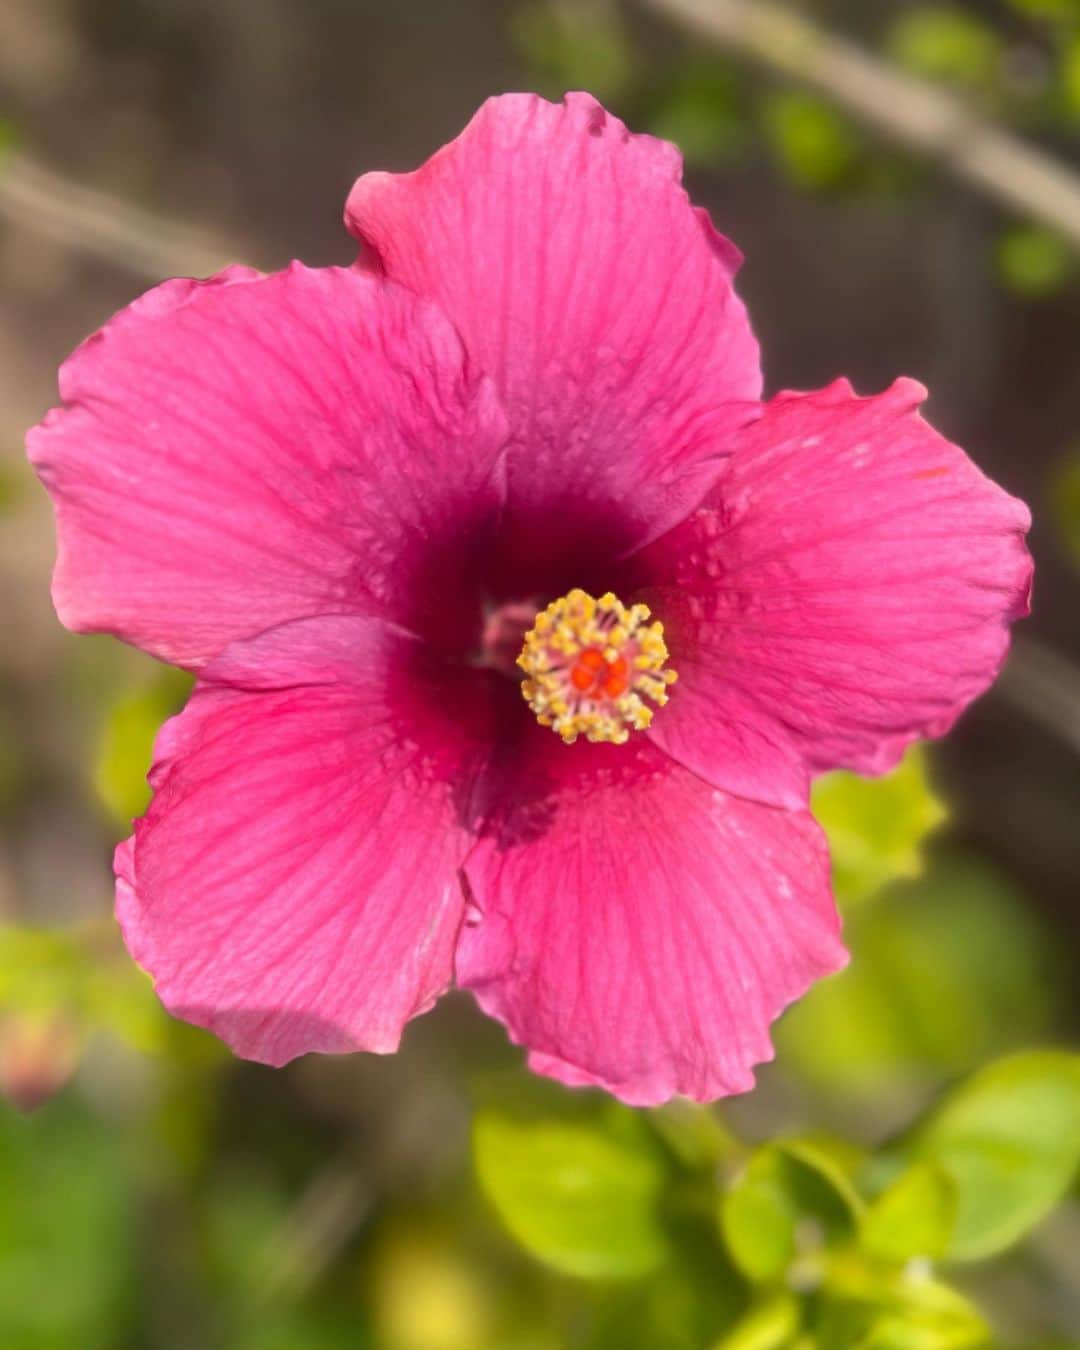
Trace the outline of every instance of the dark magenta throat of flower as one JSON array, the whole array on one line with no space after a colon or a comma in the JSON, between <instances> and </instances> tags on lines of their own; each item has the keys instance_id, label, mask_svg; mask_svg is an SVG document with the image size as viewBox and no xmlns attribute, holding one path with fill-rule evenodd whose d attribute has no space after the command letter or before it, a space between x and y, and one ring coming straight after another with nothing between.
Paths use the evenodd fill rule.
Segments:
<instances>
[{"instance_id":1,"label":"dark magenta throat of flower","mask_svg":"<svg viewBox=\"0 0 1080 1350\"><path fill-rule=\"evenodd\" d=\"M357 266L262 273L236 266L207 281L168 280L114 317L61 367L61 404L28 434L28 452L55 505L59 543L52 593L60 619L75 631L107 631L199 676L192 698L155 743L151 805L116 853L117 913L127 944L170 1010L216 1032L240 1054L276 1065L309 1051L395 1050L405 1025L456 983L528 1049L530 1067L572 1086L597 1085L636 1105L746 1091L772 1050L768 1028L784 1007L845 962L824 839L807 806L811 778L836 767L882 774L915 738L942 735L996 676L1030 592L1029 513L918 414L925 391L909 379L864 399L846 382L763 400L758 346L733 282L742 256L687 199L675 147L631 132L585 93L555 105L526 94L488 100L459 137L411 174L366 173L349 194L345 220L362 246Z\"/></svg>"}]
</instances>

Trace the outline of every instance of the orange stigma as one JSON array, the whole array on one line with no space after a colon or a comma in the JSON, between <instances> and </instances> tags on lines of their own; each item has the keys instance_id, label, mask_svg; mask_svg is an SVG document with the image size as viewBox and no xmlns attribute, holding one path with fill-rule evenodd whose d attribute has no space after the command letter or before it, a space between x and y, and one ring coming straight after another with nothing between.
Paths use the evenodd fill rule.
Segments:
<instances>
[{"instance_id":1,"label":"orange stigma","mask_svg":"<svg viewBox=\"0 0 1080 1350\"><path fill-rule=\"evenodd\" d=\"M654 715L643 696L660 708L668 701L668 687L676 681L676 672L665 667L668 654L660 622L649 622L651 612L643 603L626 607L610 592L597 599L577 588L538 613L516 662L526 675L521 692L542 725L552 727L568 745L581 736L593 742L625 743L631 730L644 730Z\"/></svg>"}]
</instances>

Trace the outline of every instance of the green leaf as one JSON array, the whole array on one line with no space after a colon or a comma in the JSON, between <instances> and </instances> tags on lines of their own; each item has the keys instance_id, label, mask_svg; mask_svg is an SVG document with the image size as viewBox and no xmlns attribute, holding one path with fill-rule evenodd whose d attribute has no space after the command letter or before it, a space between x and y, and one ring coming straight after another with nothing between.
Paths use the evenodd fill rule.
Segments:
<instances>
[{"instance_id":1,"label":"green leaf","mask_svg":"<svg viewBox=\"0 0 1080 1350\"><path fill-rule=\"evenodd\" d=\"M225 1048L209 1033L169 1017L154 992L150 979L129 959L110 920L106 929L92 923L59 929L36 929L0 925L0 1012L38 1019L59 1019L81 1038L100 1029L110 1031L139 1052L161 1054L186 1064L212 1064L225 1058Z\"/></svg>"},{"instance_id":2,"label":"green leaf","mask_svg":"<svg viewBox=\"0 0 1080 1350\"><path fill-rule=\"evenodd\" d=\"M754 1282L771 1282L779 1279L794 1259L797 1211L792 1197L775 1165L772 1153L766 1150L757 1155L721 1199L720 1210L721 1229L732 1260L743 1273Z\"/></svg>"},{"instance_id":3,"label":"green leaf","mask_svg":"<svg viewBox=\"0 0 1080 1350\"><path fill-rule=\"evenodd\" d=\"M863 1205L849 1177L846 1158L832 1142L807 1136L777 1140L758 1149L719 1201L722 1234L734 1263L752 1282L765 1283L777 1280L786 1272L796 1255L798 1225L804 1220L812 1220L810 1228L824 1244L850 1231Z\"/></svg>"},{"instance_id":4,"label":"green leaf","mask_svg":"<svg viewBox=\"0 0 1080 1350\"><path fill-rule=\"evenodd\" d=\"M818 1194L828 1196L828 1204L823 1210L819 1201L819 1216L827 1218L834 1224L846 1224L848 1219L858 1219L865 1207L852 1179L864 1156L854 1144L820 1133L784 1138L774 1141L773 1147L801 1168L810 1173L825 1188Z\"/></svg>"},{"instance_id":5,"label":"green leaf","mask_svg":"<svg viewBox=\"0 0 1080 1350\"><path fill-rule=\"evenodd\" d=\"M956 1189L947 1173L933 1162L915 1163L876 1199L863 1218L860 1238L862 1247L868 1254L881 1260L902 1263L917 1257L938 1258L944 1254L955 1222L957 1204Z\"/></svg>"},{"instance_id":6,"label":"green leaf","mask_svg":"<svg viewBox=\"0 0 1080 1350\"><path fill-rule=\"evenodd\" d=\"M98 794L111 815L120 823L126 826L144 811L150 796L146 775L149 767L154 739L163 721L179 710L191 686L191 677L185 673L168 667L158 667L145 685L121 695L109 711L100 744L94 780Z\"/></svg>"},{"instance_id":7,"label":"green leaf","mask_svg":"<svg viewBox=\"0 0 1080 1350\"><path fill-rule=\"evenodd\" d=\"M888 51L901 66L926 78L969 87L985 86L991 83L999 68L1003 46L997 34L977 17L953 5L908 5L891 28L887 40Z\"/></svg>"},{"instance_id":8,"label":"green leaf","mask_svg":"<svg viewBox=\"0 0 1080 1350\"><path fill-rule=\"evenodd\" d=\"M826 775L814 784L811 807L829 837L835 891L840 903L853 904L872 895L888 882L917 877L923 870L923 848L927 837L947 819L947 810L929 783L924 749L911 746L898 766L886 776L869 780L844 771Z\"/></svg>"},{"instance_id":9,"label":"green leaf","mask_svg":"<svg viewBox=\"0 0 1080 1350\"><path fill-rule=\"evenodd\" d=\"M0 1007L26 1013L51 1013L72 1008L82 1010L90 967L86 946L72 930L56 930L3 926L0 930Z\"/></svg>"},{"instance_id":10,"label":"green leaf","mask_svg":"<svg viewBox=\"0 0 1080 1350\"><path fill-rule=\"evenodd\" d=\"M904 1087L923 1091L944 1079L968 1071L989 1057L1044 1035L1056 1017L1057 955L1020 895L994 871L972 856L937 855L923 880L888 890L875 903L853 907L845 929L854 960L844 972L819 984L785 1016L775 1031L780 1058L822 1088L866 1097Z\"/></svg>"},{"instance_id":11,"label":"green leaf","mask_svg":"<svg viewBox=\"0 0 1080 1350\"><path fill-rule=\"evenodd\" d=\"M861 141L855 129L829 104L813 95L796 90L786 90L767 96L763 106L765 136L781 166L796 184L809 189L823 189L838 186L850 177L856 168L861 150Z\"/></svg>"},{"instance_id":12,"label":"green leaf","mask_svg":"<svg viewBox=\"0 0 1080 1350\"><path fill-rule=\"evenodd\" d=\"M800 1328L801 1312L798 1300L791 1294L781 1293L752 1308L731 1331L715 1343L714 1350L789 1350Z\"/></svg>"},{"instance_id":13,"label":"green leaf","mask_svg":"<svg viewBox=\"0 0 1080 1350\"><path fill-rule=\"evenodd\" d=\"M909 1150L914 1157L940 1166L954 1182L957 1198L956 1224L947 1255L958 1260L978 1260L1002 1251L1023 1237L1062 1199L1080 1164L1080 1055L1054 1051L1024 1053L1004 1059L979 1072L954 1091L915 1134Z\"/></svg>"},{"instance_id":14,"label":"green leaf","mask_svg":"<svg viewBox=\"0 0 1080 1350\"><path fill-rule=\"evenodd\" d=\"M894 1264L881 1265L854 1252L842 1254L830 1267L822 1293L822 1315L815 1329L819 1350L926 1350L960 1350L985 1344L989 1333L986 1323L972 1303L957 1291L930 1276L919 1263L910 1263L901 1270Z\"/></svg>"},{"instance_id":15,"label":"green leaf","mask_svg":"<svg viewBox=\"0 0 1080 1350\"><path fill-rule=\"evenodd\" d=\"M493 1113L480 1114L474 1125L474 1157L480 1183L509 1231L524 1248L556 1269L585 1278L629 1279L647 1274L663 1261L668 1248L657 1210L666 1183L662 1157L643 1127L621 1131L618 1137L597 1122L559 1122L520 1123Z\"/></svg>"},{"instance_id":16,"label":"green leaf","mask_svg":"<svg viewBox=\"0 0 1080 1350\"><path fill-rule=\"evenodd\" d=\"M902 1277L890 1300L891 1306L872 1323L868 1336L861 1344L860 1350L964 1350L989 1343L990 1330L977 1308L961 1294L942 1283L916 1275Z\"/></svg>"},{"instance_id":17,"label":"green leaf","mask_svg":"<svg viewBox=\"0 0 1080 1350\"><path fill-rule=\"evenodd\" d=\"M1003 284L1016 293L1031 298L1041 298L1055 293L1068 281L1073 270L1073 255L1069 244L1054 232L1037 225L1018 225L1004 232L999 239L996 254L998 274Z\"/></svg>"}]
</instances>

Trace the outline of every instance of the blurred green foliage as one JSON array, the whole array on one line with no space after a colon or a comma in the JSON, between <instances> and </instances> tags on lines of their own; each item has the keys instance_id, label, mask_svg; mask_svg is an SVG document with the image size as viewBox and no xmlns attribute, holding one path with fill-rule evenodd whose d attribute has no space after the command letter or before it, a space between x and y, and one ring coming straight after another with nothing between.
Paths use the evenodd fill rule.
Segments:
<instances>
[{"instance_id":1,"label":"blurred green foliage","mask_svg":"<svg viewBox=\"0 0 1080 1350\"><path fill-rule=\"evenodd\" d=\"M1013 9L1036 18L1060 21L1065 23L1080 22L1080 5L1077 0L1008 0Z\"/></svg>"},{"instance_id":2,"label":"blurred green foliage","mask_svg":"<svg viewBox=\"0 0 1080 1350\"><path fill-rule=\"evenodd\" d=\"M1063 543L1074 561L1080 566L1080 453L1075 452L1062 462L1054 475L1050 487L1050 508L1056 520Z\"/></svg>"},{"instance_id":3,"label":"blurred green foliage","mask_svg":"<svg viewBox=\"0 0 1080 1350\"><path fill-rule=\"evenodd\" d=\"M569 1127L555 1116L509 1125L505 1118L482 1113L473 1126L478 1178L508 1230L532 1256L554 1268L589 1280L640 1279L667 1262L680 1266L702 1257L702 1241L709 1243L709 1280L726 1283L744 1310L734 1329L717 1336L717 1346L792 1345L802 1334L813 1347L900 1346L952 1347L988 1344L987 1322L962 1292L930 1274L931 1262L969 1262L1005 1251L1029 1233L1063 1197L1080 1163L1080 1055L1035 1051L998 1062L951 1088L927 1114L895 1139L868 1151L828 1136L781 1138L757 1146L726 1136L720 1160L697 1160L651 1147L645 1129L661 1117L642 1116L632 1137L624 1114L603 1105ZM694 1202L711 1196L716 1224L706 1231ZM673 1345L695 1345L689 1328Z\"/></svg>"},{"instance_id":4,"label":"blurred green foliage","mask_svg":"<svg viewBox=\"0 0 1080 1350\"><path fill-rule=\"evenodd\" d=\"M657 1210L665 1175L654 1143L634 1116L625 1119L619 1132L563 1122L519 1123L492 1113L478 1115L474 1128L474 1150L478 1177L510 1230L522 1245L561 1272L592 1278L634 1278L654 1270L664 1259L666 1248Z\"/></svg>"},{"instance_id":5,"label":"blurred green foliage","mask_svg":"<svg viewBox=\"0 0 1080 1350\"><path fill-rule=\"evenodd\" d=\"M714 167L737 158L749 146L751 131L744 116L745 94L743 84L730 65L720 60L702 57L687 63L655 91L649 122L651 132L678 145L687 164L694 167Z\"/></svg>"},{"instance_id":6,"label":"blurred green foliage","mask_svg":"<svg viewBox=\"0 0 1080 1350\"><path fill-rule=\"evenodd\" d=\"M4 157L14 149L17 142L17 136L15 126L11 121L0 115L0 166L2 168Z\"/></svg>"},{"instance_id":7,"label":"blurred green foliage","mask_svg":"<svg viewBox=\"0 0 1080 1350\"><path fill-rule=\"evenodd\" d=\"M1007 287L1020 295L1037 298L1053 294L1061 288L1074 273L1074 258L1071 250L1062 238L1047 230L1033 225L1017 225L1003 232L998 241L996 260L999 276Z\"/></svg>"},{"instance_id":8,"label":"blurred green foliage","mask_svg":"<svg viewBox=\"0 0 1080 1350\"><path fill-rule=\"evenodd\" d=\"M1003 1251L1036 1224L1063 1197L1080 1164L1080 1056L1049 1052L1014 1056L989 1066L951 1094L916 1133L906 1152L935 1162L955 1185L957 1208L947 1254L954 1259L979 1259Z\"/></svg>"},{"instance_id":9,"label":"blurred green foliage","mask_svg":"<svg viewBox=\"0 0 1080 1350\"><path fill-rule=\"evenodd\" d=\"M125 827L145 810L150 794L146 778L150 764L154 740L163 721L181 708L192 685L191 677L184 672L165 666L152 666L145 678L133 687L124 689L107 708L95 768L95 786L103 804L117 823Z\"/></svg>"},{"instance_id":10,"label":"blurred green foliage","mask_svg":"<svg viewBox=\"0 0 1080 1350\"><path fill-rule=\"evenodd\" d=\"M896 888L847 915L846 935L856 958L845 971L815 987L784 1019L776 1035L781 1054L796 1056L802 1073L823 1091L843 1092L867 1099L890 1089L926 1087L971 1068L993 1053L1046 1036L1060 1011L1062 973L1047 937L1025 911L1021 895L983 863L956 851L936 855L923 881Z\"/></svg>"},{"instance_id":11,"label":"blurred green foliage","mask_svg":"<svg viewBox=\"0 0 1080 1350\"><path fill-rule=\"evenodd\" d=\"M116 1327L123 1322L130 1290L134 1214L128 1170L120 1141L94 1113L73 1099L27 1119L0 1112L0 1343L24 1350L69 1350L75 1346L106 1350L116 1345Z\"/></svg>"},{"instance_id":12,"label":"blurred green foliage","mask_svg":"<svg viewBox=\"0 0 1080 1350\"><path fill-rule=\"evenodd\" d=\"M917 877L923 871L925 839L947 819L946 808L929 783L926 756L919 746L909 749L898 767L886 776L871 781L843 771L827 775L815 781L811 809L828 834L834 890L840 903L845 906L873 895L889 882Z\"/></svg>"},{"instance_id":13,"label":"blurred green foliage","mask_svg":"<svg viewBox=\"0 0 1080 1350\"><path fill-rule=\"evenodd\" d=\"M956 1223L957 1188L949 1174L936 1160L916 1161L898 1176L874 1201L866 1212L862 1227L862 1244L871 1257L887 1262L903 1263L920 1257L937 1259L945 1255Z\"/></svg>"},{"instance_id":14,"label":"blurred green foliage","mask_svg":"<svg viewBox=\"0 0 1080 1350\"><path fill-rule=\"evenodd\" d=\"M998 73L1003 50L1003 40L993 28L969 8L952 5L915 5L904 7L890 29L886 41L886 49L900 66L924 77L976 90L991 87Z\"/></svg>"},{"instance_id":15,"label":"blurred green foliage","mask_svg":"<svg viewBox=\"0 0 1080 1350\"><path fill-rule=\"evenodd\" d=\"M639 1111L533 1079L495 1032L451 1006L414 1030L397 1060L307 1064L276 1074L236 1062L212 1036L169 1019L107 922L0 930L0 1153L0 1345L18 1350L181 1350L561 1350L932 1350L1074 1344L1080 1097L1079 1058L1053 1046L1068 1034L1068 981L1058 944L1015 881L947 836L949 813L922 748L912 748L894 772L876 781L835 773L816 784L812 806L828 835L853 964L789 1010L775 1032L778 1055L748 1102ZM643 53L630 10L605 3L528 3L515 7L511 35L545 93L583 86L680 147L691 166L705 169L743 157L802 193L924 190L925 182L817 95L760 80L699 46ZM1034 134L1073 135L1080 113L1080 4L1075 0L1007 0L1002 5L898 4L874 31L880 55ZM189 693L190 678L158 666L113 667L84 642L69 674L110 693L89 790L118 834L145 808L153 736ZM1054 296L1074 277L1074 257L1058 237L1024 220L1005 225L992 256L1001 286L1029 301ZM1065 544L1080 557L1080 466L1067 460L1050 493ZM8 734L0 742L0 805L17 801L28 771ZM0 512L22 505L19 475L0 477ZM101 849L101 912L108 907L107 851ZM15 141L0 119L0 156Z\"/></svg>"},{"instance_id":16,"label":"blurred green foliage","mask_svg":"<svg viewBox=\"0 0 1080 1350\"><path fill-rule=\"evenodd\" d=\"M198 1062L219 1058L218 1046L210 1037L168 1017L153 993L150 982L128 958L110 924L83 924L62 929L34 929L11 926L0 927L0 1018L15 1019L22 1025L42 1025L60 1020L80 1042L102 1029L114 1034L136 1051Z\"/></svg>"},{"instance_id":17,"label":"blurred green foliage","mask_svg":"<svg viewBox=\"0 0 1080 1350\"><path fill-rule=\"evenodd\" d=\"M813 94L791 89L769 94L763 101L762 111L765 140L781 170L798 186L810 189L826 189L840 186L852 180L862 152L862 140L854 126L830 104Z\"/></svg>"},{"instance_id":18,"label":"blurred green foliage","mask_svg":"<svg viewBox=\"0 0 1080 1350\"><path fill-rule=\"evenodd\" d=\"M1080 1059L1061 1050L994 1056L1054 1031L1060 975L1050 944L1014 889L983 863L933 840L949 816L920 746L882 779L833 774L816 785L813 806L829 837L855 961L791 1010L778 1029L779 1063L762 1073L764 1088L779 1072L803 1098L804 1128L757 1137L728 1113L680 1102L647 1113L532 1078L482 1038L462 1065L474 1088L471 1177L465 1154L433 1191L382 1182L361 1148L324 1160L326 1127L280 1075L256 1108L228 1085L252 1080L208 1035L171 1021L107 928L0 929L0 1084L24 1107L58 1092L32 1119L0 1113L0 1240L13 1252L0 1277L0 1342L42 1350L127 1344L132 1329L157 1325L142 1290L178 1281L159 1314L200 1346L293 1350L367 1346L398 1350L553 1350L564 1345L625 1350L842 1350L846 1347L977 1347L996 1343L968 1279L990 1255L1005 1262L1067 1197L1080 1156ZM111 714L102 752L117 817L139 804L155 724L175 708L189 682L142 666ZM100 1063L155 1066L125 1106L94 1084ZM167 1215L165 1247L138 1239L154 1212ZM877 1125L841 1126L856 1102L872 1105ZM79 1269L59 1299L41 1292L69 1266Z\"/></svg>"},{"instance_id":19,"label":"blurred green foliage","mask_svg":"<svg viewBox=\"0 0 1080 1350\"><path fill-rule=\"evenodd\" d=\"M637 72L636 54L614 9L589 3L554 4L533 0L515 10L511 32L529 59L541 91L559 99L567 89L587 90L603 101L616 101L633 86Z\"/></svg>"},{"instance_id":20,"label":"blurred green foliage","mask_svg":"<svg viewBox=\"0 0 1080 1350\"><path fill-rule=\"evenodd\" d=\"M124 1344L125 1329L154 1323L139 1287L179 1273L182 1311L167 1311L200 1346L295 1350L364 1346L401 1350L603 1350L949 1348L992 1344L986 1316L953 1276L1009 1256L1067 1195L1080 1152L1080 1062L1063 1051L1033 1052L982 1065L1011 1047L1044 1039L1056 1026L1060 974L1051 945L1013 888L983 863L934 839L949 817L924 748L915 747L882 779L835 773L816 784L812 805L828 836L854 960L849 970L815 988L778 1026L778 1071L804 1099L804 1127L757 1138L718 1110L680 1103L647 1113L531 1078L499 1049L491 1077L483 1039L473 1071L472 1178L465 1158L421 1205L408 1186L383 1192L358 1153L322 1178L321 1127L305 1106L298 1119L312 1140L295 1158L295 1105L273 1088L254 1136L251 1105L228 1104L238 1068L210 1036L170 1020L107 928L0 929L0 1086L23 1108L59 1092L33 1119L0 1118L0 1178L14 1257L0 1277L22 1292L0 1301L0 1342L39 1348ZM189 678L140 663L108 713L94 785L119 825L143 807L152 736L190 688ZM120 1117L92 1083L101 1055L156 1066ZM136 1234L156 1206L171 1215L167 1250L141 1247ZM38 1292L65 1265L79 1265L61 1300ZM879 1125L837 1128L857 1102L872 1108ZM26 1284L22 1265L45 1244L49 1253Z\"/></svg>"}]
</instances>

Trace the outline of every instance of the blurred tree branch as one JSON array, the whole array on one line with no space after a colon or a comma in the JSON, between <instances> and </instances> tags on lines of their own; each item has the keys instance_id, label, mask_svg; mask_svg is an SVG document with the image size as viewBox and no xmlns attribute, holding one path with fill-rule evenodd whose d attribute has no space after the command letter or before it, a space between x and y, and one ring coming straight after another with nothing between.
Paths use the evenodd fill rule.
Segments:
<instances>
[{"instance_id":1,"label":"blurred tree branch","mask_svg":"<svg viewBox=\"0 0 1080 1350\"><path fill-rule=\"evenodd\" d=\"M1066 657L1035 639L1024 637L1015 639L1011 655L1004 668L995 689L1019 711L1080 754L1080 670Z\"/></svg>"},{"instance_id":2,"label":"blurred tree branch","mask_svg":"<svg viewBox=\"0 0 1080 1350\"><path fill-rule=\"evenodd\" d=\"M200 276L212 274L239 257L236 245L193 226L176 223L92 188L77 183L20 152L13 152L0 162L0 214L18 226L106 262L152 283L177 274Z\"/></svg>"},{"instance_id":3,"label":"blurred tree branch","mask_svg":"<svg viewBox=\"0 0 1080 1350\"><path fill-rule=\"evenodd\" d=\"M931 160L955 177L1006 207L1057 231L1080 250L1080 177L1062 163L981 116L956 95L901 72L846 39L823 30L804 15L775 0L646 0L648 6L708 41L729 50L781 76L813 88L868 127L873 128L899 146Z\"/></svg>"}]
</instances>

